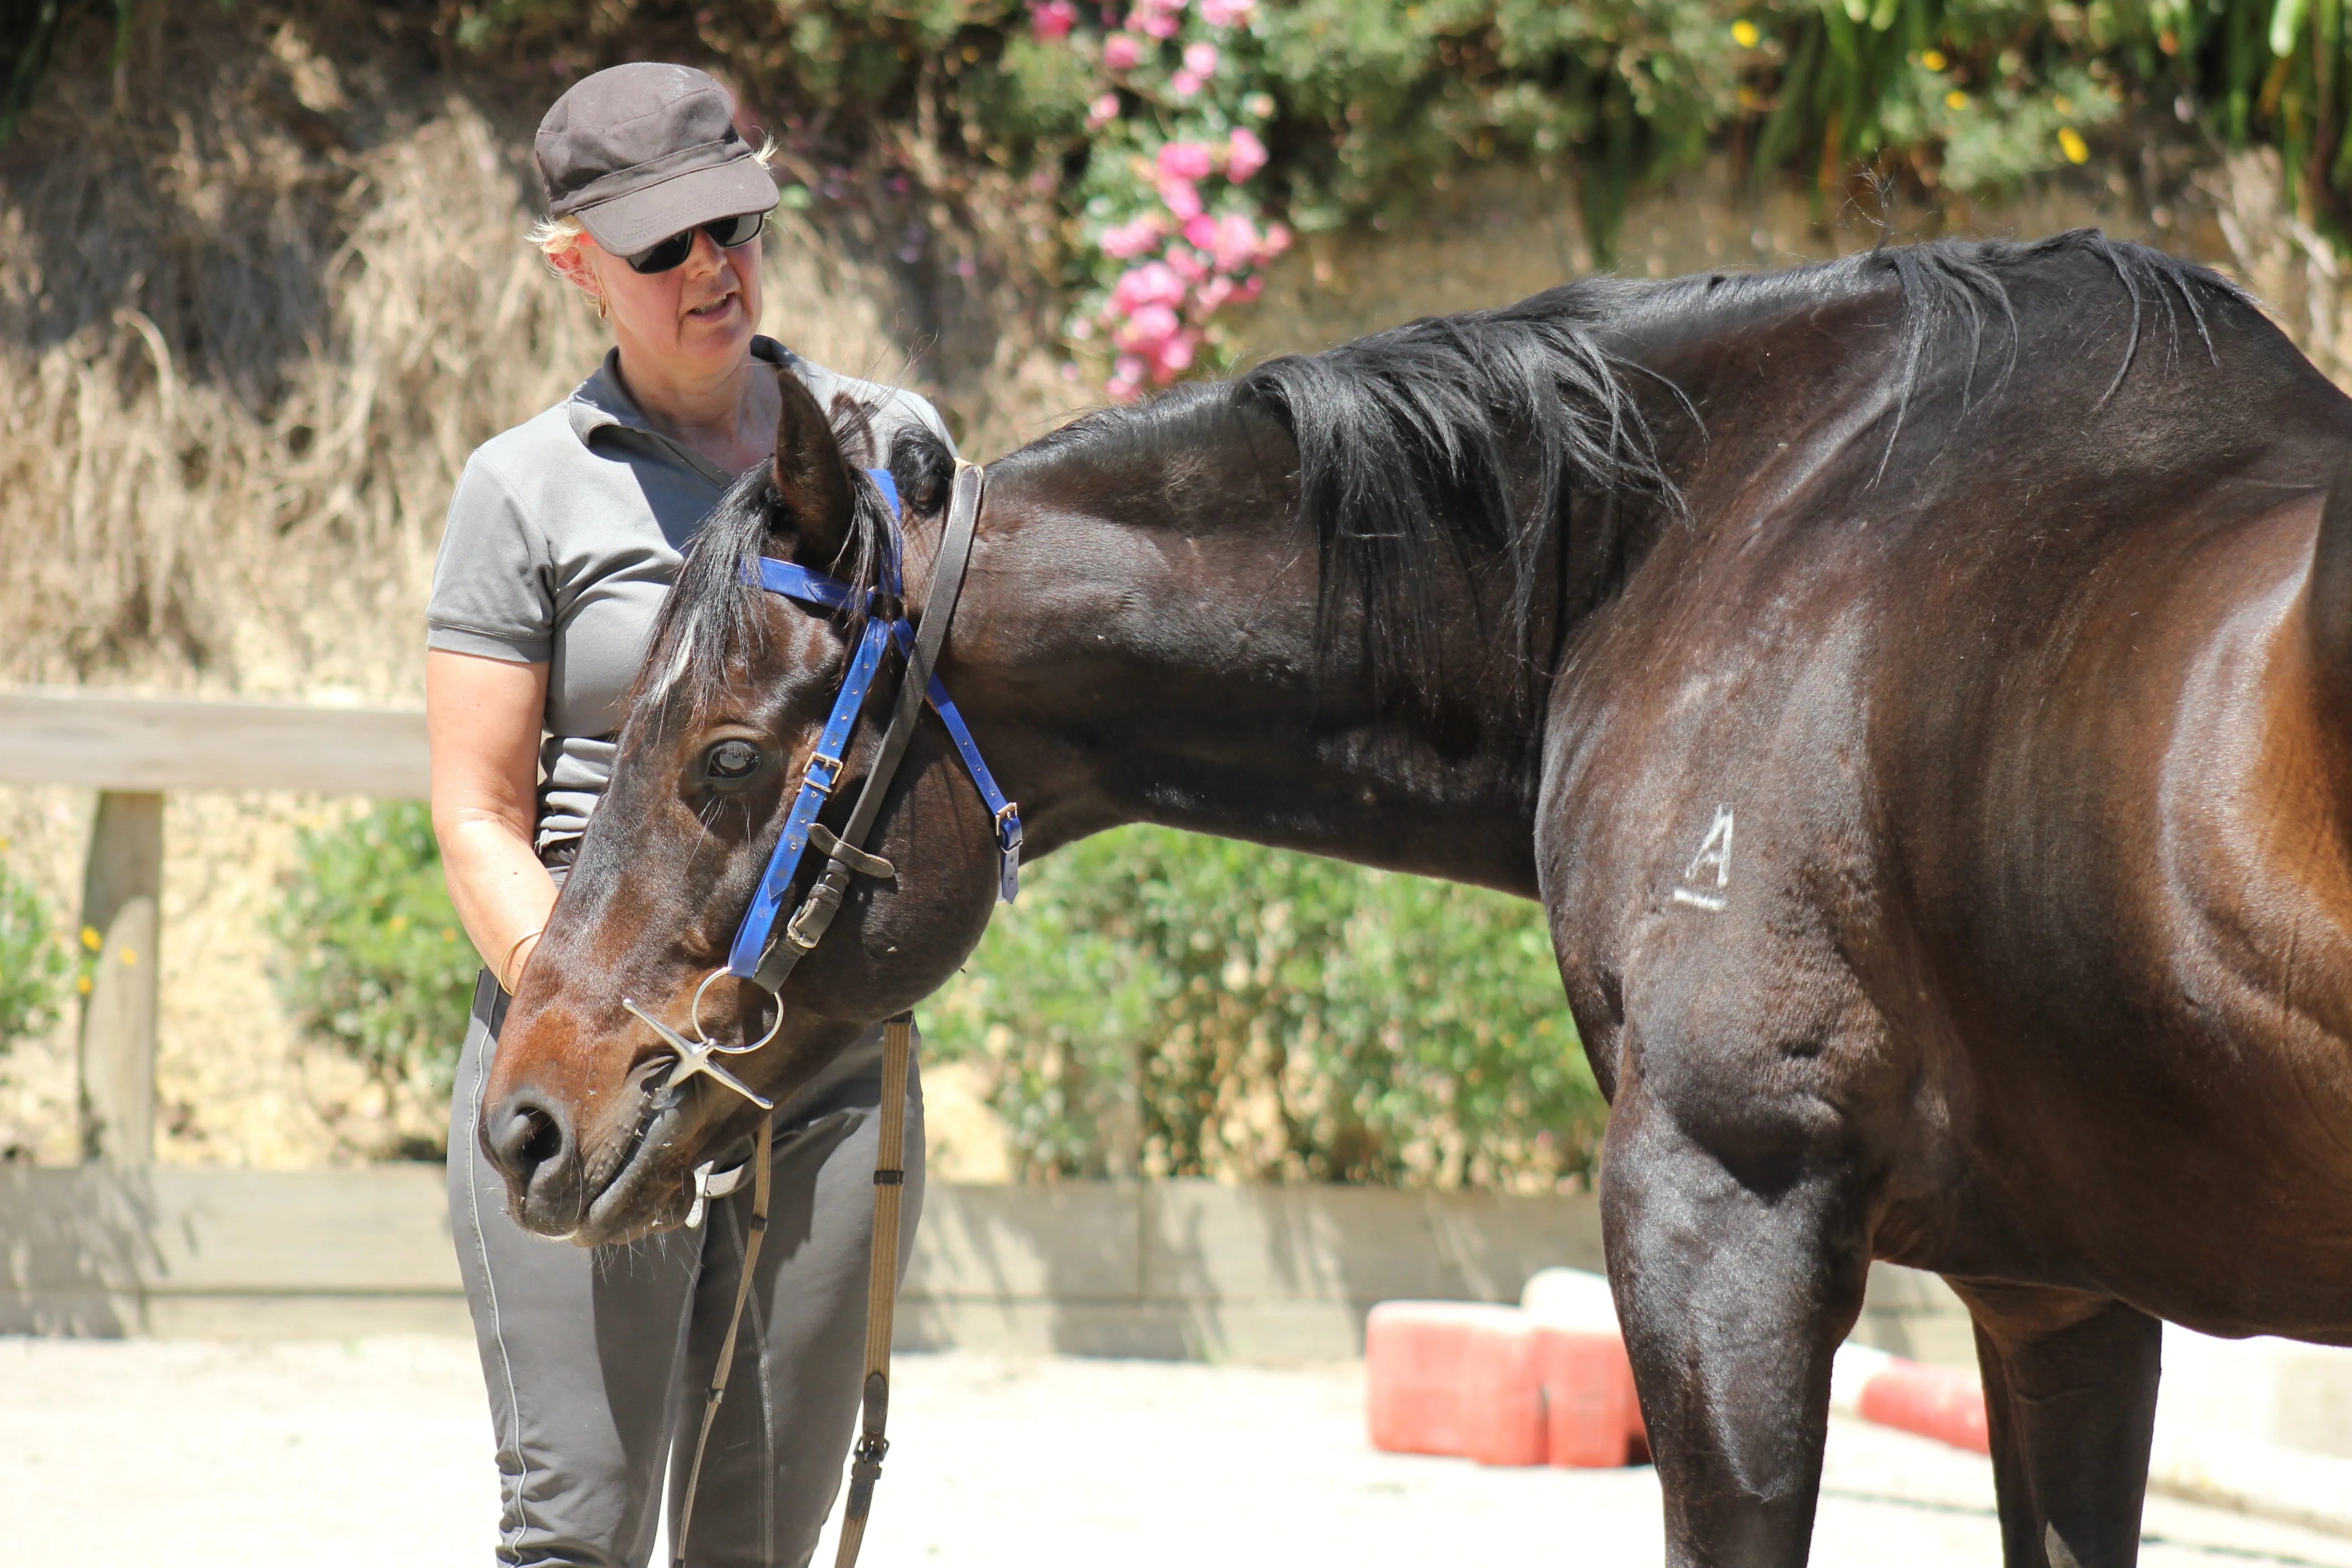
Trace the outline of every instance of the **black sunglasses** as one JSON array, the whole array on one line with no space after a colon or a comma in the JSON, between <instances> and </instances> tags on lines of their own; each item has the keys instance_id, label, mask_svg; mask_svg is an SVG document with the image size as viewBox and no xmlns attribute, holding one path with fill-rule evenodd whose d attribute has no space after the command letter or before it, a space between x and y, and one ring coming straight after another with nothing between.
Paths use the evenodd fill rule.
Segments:
<instances>
[{"instance_id":1,"label":"black sunglasses","mask_svg":"<svg viewBox=\"0 0 2352 1568\"><path fill-rule=\"evenodd\" d=\"M761 212L719 218L672 236L637 254L625 258L630 268L642 275L660 274L682 265L691 254L697 232L707 233L722 250L747 244L762 231L767 214Z\"/></svg>"}]
</instances>

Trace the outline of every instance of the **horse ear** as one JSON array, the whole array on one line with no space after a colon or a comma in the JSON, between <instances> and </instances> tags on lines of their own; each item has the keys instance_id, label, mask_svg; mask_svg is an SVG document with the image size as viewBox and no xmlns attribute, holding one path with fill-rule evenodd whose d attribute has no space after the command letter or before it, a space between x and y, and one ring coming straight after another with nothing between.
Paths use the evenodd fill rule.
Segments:
<instances>
[{"instance_id":1,"label":"horse ear","mask_svg":"<svg viewBox=\"0 0 2352 1568\"><path fill-rule=\"evenodd\" d=\"M853 510L852 477L825 412L797 374L781 368L777 376L781 403L772 473L781 507L776 525L794 537L788 553L802 565L822 571L833 569L850 538Z\"/></svg>"}]
</instances>

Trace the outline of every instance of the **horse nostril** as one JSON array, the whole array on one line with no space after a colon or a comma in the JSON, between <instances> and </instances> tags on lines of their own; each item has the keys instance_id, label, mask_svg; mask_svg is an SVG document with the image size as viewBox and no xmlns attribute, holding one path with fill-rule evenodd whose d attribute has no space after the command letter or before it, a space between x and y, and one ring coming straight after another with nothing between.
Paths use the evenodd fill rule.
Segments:
<instances>
[{"instance_id":1,"label":"horse nostril","mask_svg":"<svg viewBox=\"0 0 2352 1568\"><path fill-rule=\"evenodd\" d=\"M562 1111L527 1089L510 1097L504 1107L486 1121L491 1124L485 1128L487 1150L498 1167L527 1191L541 1170L562 1164L572 1144L568 1123Z\"/></svg>"}]
</instances>

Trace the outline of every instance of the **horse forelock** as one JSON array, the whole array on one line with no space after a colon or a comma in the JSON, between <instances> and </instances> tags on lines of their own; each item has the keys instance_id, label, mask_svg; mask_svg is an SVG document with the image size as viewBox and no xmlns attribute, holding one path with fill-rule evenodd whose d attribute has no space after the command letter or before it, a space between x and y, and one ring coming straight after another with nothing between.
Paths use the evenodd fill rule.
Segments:
<instances>
[{"instance_id":1,"label":"horse forelock","mask_svg":"<svg viewBox=\"0 0 2352 1568\"><path fill-rule=\"evenodd\" d=\"M709 515L688 548L651 633L647 653L630 697L630 731L650 722L662 730L701 722L710 701L731 678L755 668L765 651L770 596L760 582L758 563L785 520L769 465L763 462L740 478ZM887 502L873 479L853 464L851 527L837 559L819 566L850 586L849 604L837 616L853 640L863 622L867 594L878 585L893 524ZM866 414L837 400L833 414L836 437L847 446Z\"/></svg>"}]
</instances>

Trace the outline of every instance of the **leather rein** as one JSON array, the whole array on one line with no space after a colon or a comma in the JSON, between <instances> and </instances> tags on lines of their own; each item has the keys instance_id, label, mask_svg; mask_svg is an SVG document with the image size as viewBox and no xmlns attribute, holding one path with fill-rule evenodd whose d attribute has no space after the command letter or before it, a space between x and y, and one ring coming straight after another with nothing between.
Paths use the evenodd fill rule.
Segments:
<instances>
[{"instance_id":1,"label":"leather rein","mask_svg":"<svg viewBox=\"0 0 2352 1568\"><path fill-rule=\"evenodd\" d=\"M965 722L933 672L964 583L984 484L982 467L959 461L929 597L918 629L902 610L901 510L896 485L887 468L866 470L888 503L891 520L877 588L865 597L868 619L725 966L707 975L694 994L688 1039L624 998L624 1007L655 1029L678 1057L662 1085L665 1091L703 1074L764 1111L751 1160L752 1211L734 1307L711 1383L683 1497L672 1563L683 1568L701 1467L725 1388L768 1219L775 1107L711 1058L757 1050L774 1037L782 1022L782 984L824 935L856 874L892 879L895 868L863 847L928 700L947 728L997 826L1000 897L1008 903L1017 896L1022 830L1018 809L997 786ZM901 1013L886 1023L860 1436L855 1453L835 1568L851 1568L856 1560L884 1454L903 1184L904 1107L911 1051L912 1015ZM896 642L907 664L877 756L843 827L830 831L816 817L840 782L848 747L887 646ZM702 994L724 973L754 983L775 997L775 1016L763 1037L749 1045L723 1045L707 1037L698 1019ZM758 581L766 590L814 607L838 611L853 603L851 585L789 562L761 557ZM746 1168L713 1174L713 1161L698 1168L688 1226L699 1224L709 1199L736 1191ZM825 856L824 868L780 934L773 930L811 845Z\"/></svg>"}]
</instances>

